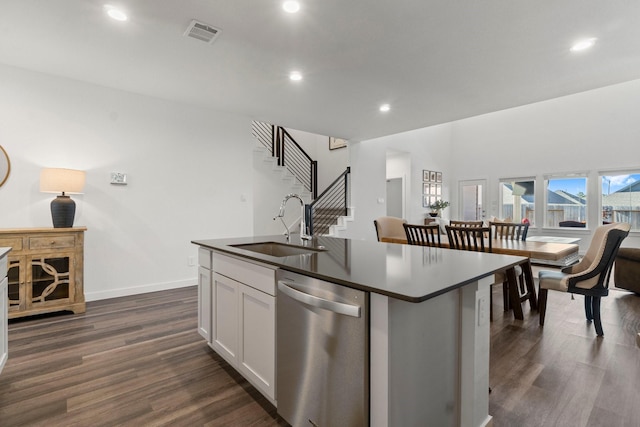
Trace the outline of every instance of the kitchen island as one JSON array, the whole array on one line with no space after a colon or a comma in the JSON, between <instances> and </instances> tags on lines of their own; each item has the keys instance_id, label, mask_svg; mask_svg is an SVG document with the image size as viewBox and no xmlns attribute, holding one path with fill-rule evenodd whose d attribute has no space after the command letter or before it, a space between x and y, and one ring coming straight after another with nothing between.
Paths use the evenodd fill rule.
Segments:
<instances>
[{"instance_id":1,"label":"kitchen island","mask_svg":"<svg viewBox=\"0 0 640 427\"><path fill-rule=\"evenodd\" d=\"M237 272L245 277L259 277L261 291L272 298L276 297L274 277L269 271L280 269L367 292L369 309L368 362L369 370L368 421L371 426L406 425L441 425L482 426L491 422L488 410L489 328L488 322L490 287L495 272L525 261L522 257L324 237L315 238L311 241L292 240L291 244L308 249L296 254L258 252L252 249L265 248L264 242L286 243L284 236L257 236L253 237L193 241L200 249L200 265L209 263L212 274L205 268L200 277L200 300L216 299L215 281L211 276L218 277L222 284ZM202 304L199 316L203 336L209 334L210 345L226 359L238 357L232 345L246 342L246 337L218 340L215 305ZM278 386L267 374L250 381L277 406ZM276 350L263 341L260 347L271 365L269 353ZM262 340L273 340L273 327L260 334ZM238 369L263 362L244 363L247 358L240 357ZM237 281L238 286L250 293L256 290L251 286L245 287L243 279ZM275 300L266 298L263 305L275 311ZM231 273L217 274L216 266ZM230 298L219 309L228 310ZM271 387L267 391L258 380ZM266 314L259 326L266 324ZM255 368L246 371L256 373Z\"/></svg>"}]
</instances>

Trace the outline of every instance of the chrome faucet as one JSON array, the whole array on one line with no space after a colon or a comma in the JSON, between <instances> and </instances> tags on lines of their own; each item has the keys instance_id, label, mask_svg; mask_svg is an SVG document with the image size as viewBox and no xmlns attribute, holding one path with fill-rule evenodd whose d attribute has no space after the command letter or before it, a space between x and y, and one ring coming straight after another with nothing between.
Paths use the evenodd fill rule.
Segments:
<instances>
[{"instance_id":1,"label":"chrome faucet","mask_svg":"<svg viewBox=\"0 0 640 427\"><path fill-rule=\"evenodd\" d=\"M301 211L300 234L300 238L304 240L311 240L313 236L306 234L307 228L306 222L305 207L305 203L301 196L294 194L289 194L284 197L280 207L279 213L274 219L280 218L286 230L285 234L288 242L290 238L290 231L283 218L285 213L285 206L289 199L294 198L298 199L301 204Z\"/></svg>"}]
</instances>

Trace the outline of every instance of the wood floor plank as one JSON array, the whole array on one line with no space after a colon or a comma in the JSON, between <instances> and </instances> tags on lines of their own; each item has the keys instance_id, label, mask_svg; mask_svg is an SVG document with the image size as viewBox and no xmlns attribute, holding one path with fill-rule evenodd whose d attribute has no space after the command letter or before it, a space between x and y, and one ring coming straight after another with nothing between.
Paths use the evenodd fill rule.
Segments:
<instances>
[{"instance_id":1,"label":"wood floor plank","mask_svg":"<svg viewBox=\"0 0 640 427\"><path fill-rule=\"evenodd\" d=\"M90 302L84 314L56 314L11 320L9 336L9 359L0 377L0 426L189 426L286 426L272 405L236 371L212 350L197 333L197 289L190 287L128 297ZM613 291L602 303L605 338L597 338L591 324L584 319L582 299L550 291L545 328L538 327L538 313L523 305L525 319L515 321L511 313L502 311L502 288L496 287L494 294L494 320L491 324L490 409L495 426L611 426L640 427L640 352L635 343L635 335L640 329L640 297L621 291Z\"/></svg>"}]
</instances>

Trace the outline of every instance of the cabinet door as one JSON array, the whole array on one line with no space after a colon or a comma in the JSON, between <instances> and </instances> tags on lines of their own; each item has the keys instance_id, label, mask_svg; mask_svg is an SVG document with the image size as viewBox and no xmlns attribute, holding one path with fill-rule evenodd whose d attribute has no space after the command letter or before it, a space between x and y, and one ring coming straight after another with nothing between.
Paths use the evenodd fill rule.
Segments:
<instances>
[{"instance_id":1,"label":"cabinet door","mask_svg":"<svg viewBox=\"0 0 640 427\"><path fill-rule=\"evenodd\" d=\"M238 368L248 380L270 398L275 400L275 297L264 293L240 283L239 292L239 337L240 343L238 354Z\"/></svg>"},{"instance_id":2,"label":"cabinet door","mask_svg":"<svg viewBox=\"0 0 640 427\"><path fill-rule=\"evenodd\" d=\"M211 342L211 337L210 333L211 327L211 305L212 301L211 296L211 271L203 267L199 267L198 272L198 333L209 342Z\"/></svg>"},{"instance_id":3,"label":"cabinet door","mask_svg":"<svg viewBox=\"0 0 640 427\"><path fill-rule=\"evenodd\" d=\"M5 277L0 280L0 372L1 372L8 357L8 296L7 292L8 284L8 279Z\"/></svg>"},{"instance_id":4,"label":"cabinet door","mask_svg":"<svg viewBox=\"0 0 640 427\"><path fill-rule=\"evenodd\" d=\"M224 358L233 366L237 367L238 333L238 290L240 283L214 272L213 277L211 299L212 299L211 330L211 346Z\"/></svg>"},{"instance_id":5,"label":"cabinet door","mask_svg":"<svg viewBox=\"0 0 640 427\"><path fill-rule=\"evenodd\" d=\"M70 284L75 284L74 270L75 256L71 253L62 253L53 255L32 256L30 259L30 267L28 270L27 282L32 285L27 287L27 304L31 303L34 307L39 305L50 304L54 305L59 304L67 304L74 301L74 291L75 287Z\"/></svg>"},{"instance_id":6,"label":"cabinet door","mask_svg":"<svg viewBox=\"0 0 640 427\"><path fill-rule=\"evenodd\" d=\"M11 312L25 311L27 305L26 302L26 257L22 256L16 257L8 257L8 278L9 282L7 291L8 295L8 311Z\"/></svg>"}]
</instances>

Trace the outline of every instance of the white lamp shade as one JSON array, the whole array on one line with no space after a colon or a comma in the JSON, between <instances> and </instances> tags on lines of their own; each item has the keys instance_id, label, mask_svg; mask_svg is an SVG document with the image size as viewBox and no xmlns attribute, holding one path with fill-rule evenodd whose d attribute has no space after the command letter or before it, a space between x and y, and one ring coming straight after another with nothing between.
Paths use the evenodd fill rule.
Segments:
<instances>
[{"instance_id":1,"label":"white lamp shade","mask_svg":"<svg viewBox=\"0 0 640 427\"><path fill-rule=\"evenodd\" d=\"M41 171L40 180L40 191L47 193L81 194L83 190L85 182L85 171L57 168L46 168Z\"/></svg>"}]
</instances>

